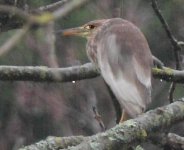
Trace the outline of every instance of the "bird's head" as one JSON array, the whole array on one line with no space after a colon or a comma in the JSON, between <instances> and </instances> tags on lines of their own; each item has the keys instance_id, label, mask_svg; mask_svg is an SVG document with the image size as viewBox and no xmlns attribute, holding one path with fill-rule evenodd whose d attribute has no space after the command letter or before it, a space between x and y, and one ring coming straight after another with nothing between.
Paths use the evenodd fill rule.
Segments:
<instances>
[{"instance_id":1,"label":"bird's head","mask_svg":"<svg viewBox=\"0 0 184 150\"><path fill-rule=\"evenodd\" d=\"M100 27L109 19L103 19L101 20L97 20L91 21L79 27L67 29L58 31L57 33L62 33L62 35L67 36L78 36L88 38L96 31L98 31L96 30L100 28L98 27Z\"/></svg>"}]
</instances>

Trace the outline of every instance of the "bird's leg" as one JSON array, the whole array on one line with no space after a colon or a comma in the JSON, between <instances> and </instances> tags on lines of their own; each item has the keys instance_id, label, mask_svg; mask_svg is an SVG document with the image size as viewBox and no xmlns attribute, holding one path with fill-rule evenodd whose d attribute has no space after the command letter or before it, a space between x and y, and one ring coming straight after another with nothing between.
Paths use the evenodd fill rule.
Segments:
<instances>
[{"instance_id":1,"label":"bird's leg","mask_svg":"<svg viewBox=\"0 0 184 150\"><path fill-rule=\"evenodd\" d=\"M121 123L131 118L130 117L126 112L127 111L123 110L121 118L119 123Z\"/></svg>"}]
</instances>

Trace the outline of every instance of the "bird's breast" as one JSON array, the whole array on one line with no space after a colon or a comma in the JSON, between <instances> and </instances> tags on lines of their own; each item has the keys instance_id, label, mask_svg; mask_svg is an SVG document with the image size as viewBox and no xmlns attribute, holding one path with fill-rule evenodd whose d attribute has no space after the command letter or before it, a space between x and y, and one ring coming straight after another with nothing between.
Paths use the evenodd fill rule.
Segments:
<instances>
[{"instance_id":1,"label":"bird's breast","mask_svg":"<svg viewBox=\"0 0 184 150\"><path fill-rule=\"evenodd\" d=\"M88 39L87 46L86 47L87 55L91 62L95 64L96 66L98 64L97 59L97 44L94 39Z\"/></svg>"}]
</instances>

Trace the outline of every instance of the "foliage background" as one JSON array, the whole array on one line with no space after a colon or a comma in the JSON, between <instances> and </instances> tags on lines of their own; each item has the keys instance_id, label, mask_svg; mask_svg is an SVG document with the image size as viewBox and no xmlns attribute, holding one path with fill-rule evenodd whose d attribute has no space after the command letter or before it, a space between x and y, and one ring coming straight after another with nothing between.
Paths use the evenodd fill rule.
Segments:
<instances>
[{"instance_id":1,"label":"foliage background","mask_svg":"<svg viewBox=\"0 0 184 150\"><path fill-rule=\"evenodd\" d=\"M0 81L0 149L5 150L17 149L22 144L27 145L45 138L50 135L56 136L83 135L91 135L101 131L97 121L94 118L92 107L96 106L103 119L105 125L108 129L115 125L115 112L107 89L101 77L80 81L73 83L45 83L23 82L6 82ZM153 54L164 62L166 66L174 67L174 59L171 45L158 19L153 12L150 1L142 0L101 0L91 1L91 2L67 15L64 19L56 21L54 25L55 30L78 26L95 19L118 17L122 10L122 18L129 20L139 27L143 32L147 39ZM0 65L35 66L45 65L51 67L65 67L83 64L89 61L86 55L85 48L86 40L76 37L65 38L57 35L55 45L55 52L49 50L44 29L32 30L18 45L5 55L0 56ZM177 39L184 41L184 0L163 0L158 2L162 10L164 16ZM150 109L167 104L167 100L169 87L169 83L164 82L153 79L153 84L152 97L153 101ZM22 7L26 4L29 9L35 9L41 6L56 2L56 0L32 1L22 2L18 0L18 4ZM0 43L1 45L10 37L15 33L15 29L0 33ZM181 123L172 128L172 131L184 136L184 125ZM175 98L183 97L183 85L178 85L175 94ZM13 0L1 1L0 4L14 4ZM152 149L160 149L148 143L144 146Z\"/></svg>"}]
</instances>

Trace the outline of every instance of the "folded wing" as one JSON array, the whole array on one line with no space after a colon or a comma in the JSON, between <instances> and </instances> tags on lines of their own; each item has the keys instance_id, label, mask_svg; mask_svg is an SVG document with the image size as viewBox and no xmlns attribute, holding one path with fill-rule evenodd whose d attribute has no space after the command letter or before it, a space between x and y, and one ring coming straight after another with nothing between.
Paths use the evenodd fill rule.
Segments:
<instances>
[{"instance_id":1,"label":"folded wing","mask_svg":"<svg viewBox=\"0 0 184 150\"><path fill-rule=\"evenodd\" d=\"M151 100L151 74L152 56L150 51L146 40L142 34L139 29L132 24L126 21L119 24L114 25L104 32L105 38L100 38L99 43L97 49L98 65L101 71L101 73L104 79L110 87L121 105L131 117L135 117L143 112L148 104Z\"/></svg>"}]
</instances>

